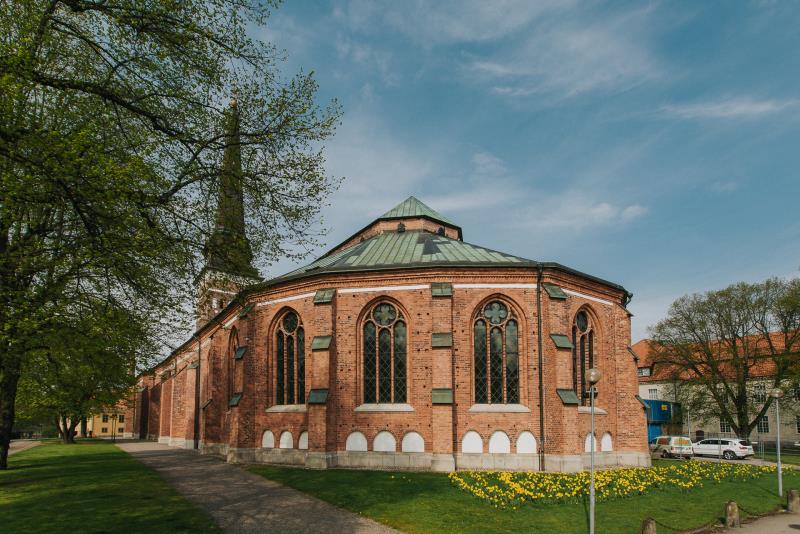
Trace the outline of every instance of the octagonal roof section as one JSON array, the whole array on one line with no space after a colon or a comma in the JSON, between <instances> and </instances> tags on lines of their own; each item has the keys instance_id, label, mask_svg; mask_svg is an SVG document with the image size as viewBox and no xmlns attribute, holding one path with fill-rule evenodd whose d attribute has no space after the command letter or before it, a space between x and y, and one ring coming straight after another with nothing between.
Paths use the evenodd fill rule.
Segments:
<instances>
[{"instance_id":1,"label":"octagonal roof section","mask_svg":"<svg viewBox=\"0 0 800 534\"><path fill-rule=\"evenodd\" d=\"M454 222L439 213L422 202L414 196L411 196L379 217L377 220L394 220L398 219L426 217L434 221L442 223L455 228L459 228Z\"/></svg>"},{"instance_id":2,"label":"octagonal roof section","mask_svg":"<svg viewBox=\"0 0 800 534\"><path fill-rule=\"evenodd\" d=\"M339 272L368 271L395 268L442 266L515 266L536 265L534 261L503 253L479 246L466 243L460 240L422 230L378 233L353 246L322 257L312 263L272 280L273 282L316 274Z\"/></svg>"},{"instance_id":3,"label":"octagonal roof section","mask_svg":"<svg viewBox=\"0 0 800 534\"><path fill-rule=\"evenodd\" d=\"M323 258L337 254L379 234L401 232L405 230L414 231L418 230L436 234L459 240L462 240L462 229L450 219L430 207L415 197L411 196L374 220L323 255Z\"/></svg>"}]
</instances>

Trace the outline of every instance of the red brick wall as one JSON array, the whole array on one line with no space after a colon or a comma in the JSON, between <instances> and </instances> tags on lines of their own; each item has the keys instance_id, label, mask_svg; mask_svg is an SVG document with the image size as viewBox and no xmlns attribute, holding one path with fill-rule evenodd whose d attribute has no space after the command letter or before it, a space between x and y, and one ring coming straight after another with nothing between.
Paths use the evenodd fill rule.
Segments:
<instances>
[{"instance_id":1,"label":"red brick wall","mask_svg":"<svg viewBox=\"0 0 800 534\"><path fill-rule=\"evenodd\" d=\"M312 295L317 288L373 288L449 282L456 284L536 284L537 274L532 268L504 269L477 269L449 270L434 269L391 273L361 273L301 280L249 297L256 306L244 318L236 320L236 309L220 322L228 328L216 328L202 337L201 405L212 400L202 411L201 439L206 443L225 443L238 448L260 447L262 434L267 428L274 433L277 446L282 431L292 432L295 448L301 431L309 430L309 450L344 450L348 434L358 429L370 442L380 430L393 432L399 449L402 436L410 430L422 434L427 452L459 452L461 438L468 430L475 430L487 440L496 429L508 433L514 452L516 439L521 431L532 431L540 448L537 316L536 289L529 287L493 288L455 288L452 297L432 297L430 288L395 291L339 292L332 303L314 305ZM546 451L553 454L577 454L582 452L590 418L573 406L563 406L555 388L572 386L571 351L555 349L550 333L569 334L575 313L582 308L588 309L596 329L595 360L603 375L596 404L609 413L597 417L597 436L610 431L616 451L645 451L646 432L643 409L635 398L637 386L635 362L626 349L630 343L630 318L621 305L622 291L560 271L546 270L545 280L586 296L571 295L565 300L552 299L542 290L542 354L545 391ZM472 323L477 309L492 298L499 298L513 307L520 320L520 402L531 410L526 413L473 413L473 356ZM353 411L361 402L361 318L366 309L380 300L390 300L403 312L408 322L408 401L415 411L396 413L366 413ZM311 388L330 388L327 406L308 406L306 413L274 413L265 411L274 404L274 324L288 308L298 312L305 330L306 396ZM173 432L188 439L192 436L193 383L186 371L162 385L160 435L167 435L170 419ZM236 388L245 393L238 407L229 407L226 395L226 358L230 358L229 339L233 326L248 351L237 367ZM431 388L454 388L454 406L431 406ZM432 333L453 332L453 348L431 348ZM310 351L313 336L333 335L333 341L328 351ZM151 410L151 429L159 428L158 410ZM151 393L151 408L154 404L158 386ZM300 300L272 302L304 295Z\"/></svg>"}]
</instances>

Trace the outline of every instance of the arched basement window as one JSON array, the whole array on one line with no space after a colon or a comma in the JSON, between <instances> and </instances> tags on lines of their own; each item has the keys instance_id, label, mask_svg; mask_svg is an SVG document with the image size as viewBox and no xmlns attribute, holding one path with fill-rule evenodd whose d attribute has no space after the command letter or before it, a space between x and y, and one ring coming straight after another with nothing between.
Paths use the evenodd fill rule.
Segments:
<instances>
[{"instance_id":1,"label":"arched basement window","mask_svg":"<svg viewBox=\"0 0 800 534\"><path fill-rule=\"evenodd\" d=\"M589 315L585 310L580 310L574 318L572 330L573 352L573 388L581 401L581 404L587 404L590 384L588 382L588 370L594 366L594 332Z\"/></svg>"},{"instance_id":2,"label":"arched basement window","mask_svg":"<svg viewBox=\"0 0 800 534\"><path fill-rule=\"evenodd\" d=\"M406 403L406 366L407 344L407 325L401 313L391 303L378 303L366 317L363 326L363 361L364 403Z\"/></svg>"},{"instance_id":3,"label":"arched basement window","mask_svg":"<svg viewBox=\"0 0 800 534\"><path fill-rule=\"evenodd\" d=\"M495 403L519 404L519 362L518 321L507 305L498 300L487 303L480 311L474 323L474 356L475 404Z\"/></svg>"},{"instance_id":4,"label":"arched basement window","mask_svg":"<svg viewBox=\"0 0 800 534\"><path fill-rule=\"evenodd\" d=\"M287 311L279 322L276 334L275 352L276 370L276 404L305 404L305 385L304 330L297 314L293 311Z\"/></svg>"}]
</instances>

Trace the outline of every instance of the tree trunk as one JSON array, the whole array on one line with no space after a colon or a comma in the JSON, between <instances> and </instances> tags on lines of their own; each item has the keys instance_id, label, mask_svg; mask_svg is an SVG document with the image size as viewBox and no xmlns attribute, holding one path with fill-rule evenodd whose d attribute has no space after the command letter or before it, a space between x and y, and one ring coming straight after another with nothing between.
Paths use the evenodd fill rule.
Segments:
<instances>
[{"instance_id":1,"label":"tree trunk","mask_svg":"<svg viewBox=\"0 0 800 534\"><path fill-rule=\"evenodd\" d=\"M65 415L61 417L60 425L62 429L62 442L65 444L74 444L74 428L75 424L70 420L68 416Z\"/></svg>"},{"instance_id":2,"label":"tree trunk","mask_svg":"<svg viewBox=\"0 0 800 534\"><path fill-rule=\"evenodd\" d=\"M83 439L87 437L87 420L86 416L81 418L80 427L80 435Z\"/></svg>"},{"instance_id":3,"label":"tree trunk","mask_svg":"<svg viewBox=\"0 0 800 534\"><path fill-rule=\"evenodd\" d=\"M81 419L77 417L70 418L69 434L70 438L70 443L75 443L75 439L77 435L77 431L76 429Z\"/></svg>"},{"instance_id":4,"label":"tree trunk","mask_svg":"<svg viewBox=\"0 0 800 534\"><path fill-rule=\"evenodd\" d=\"M13 428L15 412L15 402L19 375L18 368L13 365L6 365L0 371L0 470L7 469L8 452L10 447L11 433Z\"/></svg>"}]
</instances>

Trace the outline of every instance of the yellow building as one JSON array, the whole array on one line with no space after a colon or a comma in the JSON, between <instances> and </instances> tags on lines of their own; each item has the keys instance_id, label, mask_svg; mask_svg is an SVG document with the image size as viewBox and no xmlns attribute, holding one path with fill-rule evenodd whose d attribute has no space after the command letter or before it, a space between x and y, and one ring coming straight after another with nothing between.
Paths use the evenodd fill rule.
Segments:
<instances>
[{"instance_id":1,"label":"yellow building","mask_svg":"<svg viewBox=\"0 0 800 534\"><path fill-rule=\"evenodd\" d=\"M131 422L127 421L125 414L116 412L107 412L92 416L91 418L87 418L87 427L88 437L105 438L110 438L114 437L118 438L129 437L131 430Z\"/></svg>"}]
</instances>

